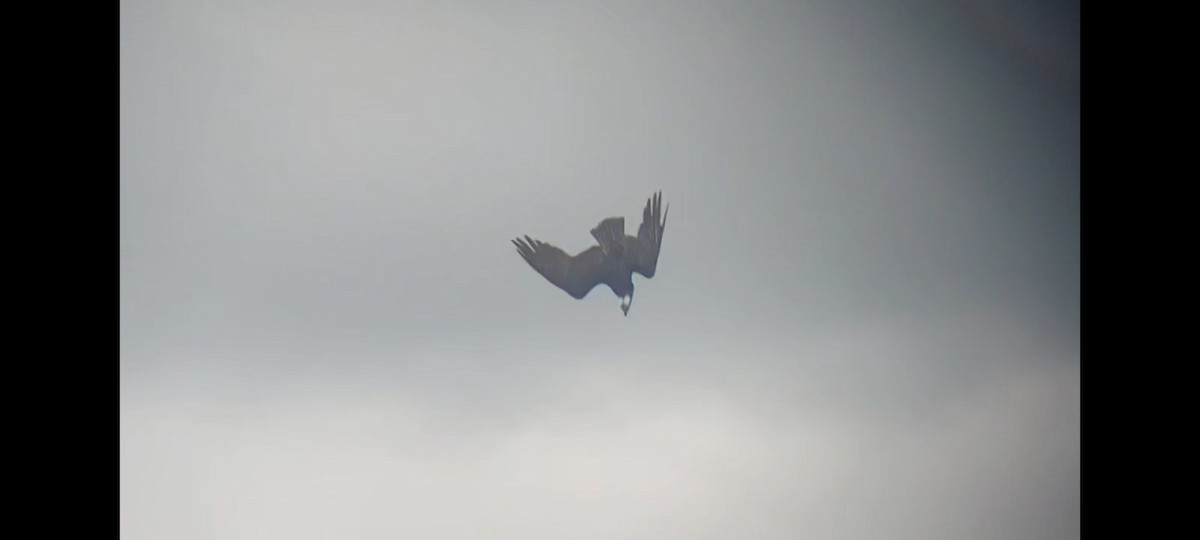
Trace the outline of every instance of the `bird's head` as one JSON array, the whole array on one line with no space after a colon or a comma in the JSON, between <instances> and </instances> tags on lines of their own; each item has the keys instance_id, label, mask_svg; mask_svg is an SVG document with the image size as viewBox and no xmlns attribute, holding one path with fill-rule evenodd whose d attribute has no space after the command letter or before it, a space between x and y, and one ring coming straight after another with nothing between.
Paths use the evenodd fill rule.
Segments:
<instances>
[{"instance_id":1,"label":"bird's head","mask_svg":"<svg viewBox=\"0 0 1200 540\"><path fill-rule=\"evenodd\" d=\"M632 295L628 295L621 297L621 309L626 317L631 304L632 299Z\"/></svg>"}]
</instances>

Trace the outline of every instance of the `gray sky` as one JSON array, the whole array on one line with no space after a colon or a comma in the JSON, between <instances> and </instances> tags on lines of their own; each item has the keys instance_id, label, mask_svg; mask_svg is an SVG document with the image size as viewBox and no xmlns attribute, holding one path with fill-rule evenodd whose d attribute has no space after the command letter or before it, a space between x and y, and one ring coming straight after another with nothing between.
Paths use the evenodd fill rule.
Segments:
<instances>
[{"instance_id":1,"label":"gray sky","mask_svg":"<svg viewBox=\"0 0 1200 540\"><path fill-rule=\"evenodd\" d=\"M1079 8L1057 11L1033 1L573 1L284 1L200 2L123 0L121 12L121 535L126 539L811 538L1079 538ZM518 257L508 239L526 233L576 253L592 244L588 230L605 217L623 215L634 229L647 196L660 188L671 207L657 276L641 279L627 319L607 288L577 302L541 278Z\"/></svg>"}]
</instances>

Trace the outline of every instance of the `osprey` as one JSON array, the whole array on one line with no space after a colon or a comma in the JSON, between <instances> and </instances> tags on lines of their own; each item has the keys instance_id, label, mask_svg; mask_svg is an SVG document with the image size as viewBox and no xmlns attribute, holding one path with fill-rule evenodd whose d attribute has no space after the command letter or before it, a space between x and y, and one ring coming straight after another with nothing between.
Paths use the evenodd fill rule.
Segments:
<instances>
[{"instance_id":1,"label":"osprey","mask_svg":"<svg viewBox=\"0 0 1200 540\"><path fill-rule=\"evenodd\" d=\"M634 290L631 273L636 272L648 278L654 277L665 224L666 213L661 207L661 190L648 199L636 237L624 234L624 217L612 217L604 219L590 233L599 243L572 257L555 246L526 236L512 240L518 251L528 264L553 284L577 299L582 299L597 285L606 284L621 301L621 309L626 317L630 307Z\"/></svg>"}]
</instances>

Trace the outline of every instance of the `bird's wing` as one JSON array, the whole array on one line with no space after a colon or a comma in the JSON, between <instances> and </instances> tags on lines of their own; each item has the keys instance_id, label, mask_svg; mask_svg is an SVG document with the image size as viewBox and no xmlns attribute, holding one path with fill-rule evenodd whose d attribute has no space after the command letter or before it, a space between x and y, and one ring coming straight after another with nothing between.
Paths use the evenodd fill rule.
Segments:
<instances>
[{"instance_id":1,"label":"bird's wing","mask_svg":"<svg viewBox=\"0 0 1200 540\"><path fill-rule=\"evenodd\" d=\"M604 263L602 251L599 246L594 246L573 257L553 245L526 236L512 241L521 256L537 271L549 281L575 298L580 299L586 296L601 280Z\"/></svg>"},{"instance_id":2,"label":"bird's wing","mask_svg":"<svg viewBox=\"0 0 1200 540\"><path fill-rule=\"evenodd\" d=\"M665 226L666 213L661 204L661 191L649 198L643 213L643 221L639 227L637 240L637 251L634 270L648 278L653 277L655 273Z\"/></svg>"}]
</instances>

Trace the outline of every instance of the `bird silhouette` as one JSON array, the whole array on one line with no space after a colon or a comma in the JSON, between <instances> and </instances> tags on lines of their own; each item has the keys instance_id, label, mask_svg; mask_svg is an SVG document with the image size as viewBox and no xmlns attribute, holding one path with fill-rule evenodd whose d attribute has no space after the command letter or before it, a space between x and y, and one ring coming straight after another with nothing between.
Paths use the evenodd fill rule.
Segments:
<instances>
[{"instance_id":1,"label":"bird silhouette","mask_svg":"<svg viewBox=\"0 0 1200 540\"><path fill-rule=\"evenodd\" d=\"M661 205L661 191L651 196L647 201L636 237L624 234L624 217L607 217L590 231L598 243L572 257L560 248L527 236L512 240L519 253L529 265L549 281L576 299L582 299L597 285L606 284L621 301L622 312L627 316L634 292L632 274L636 272L651 279L655 274L665 227L666 211Z\"/></svg>"}]
</instances>

